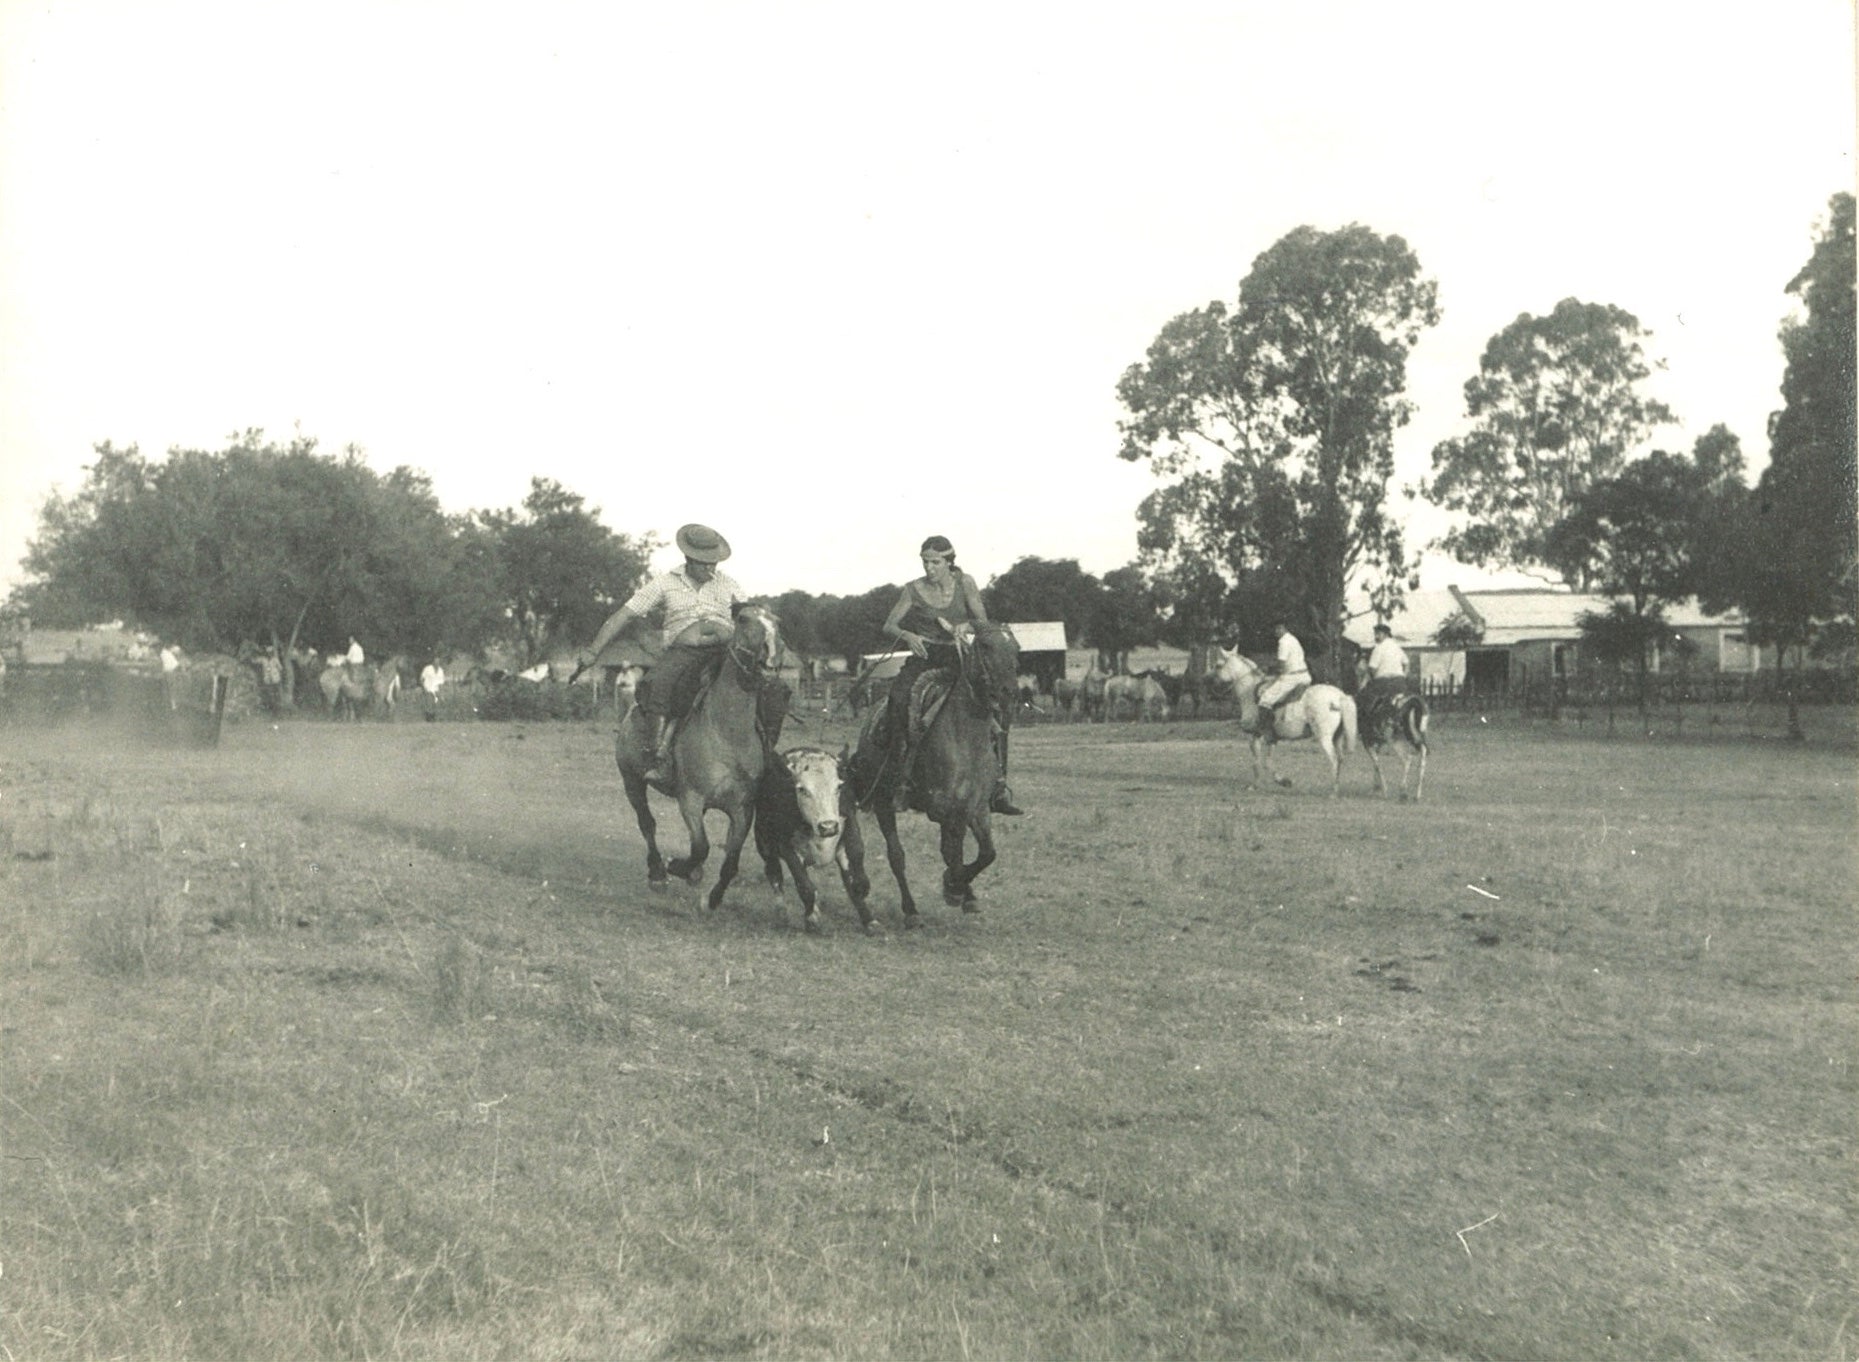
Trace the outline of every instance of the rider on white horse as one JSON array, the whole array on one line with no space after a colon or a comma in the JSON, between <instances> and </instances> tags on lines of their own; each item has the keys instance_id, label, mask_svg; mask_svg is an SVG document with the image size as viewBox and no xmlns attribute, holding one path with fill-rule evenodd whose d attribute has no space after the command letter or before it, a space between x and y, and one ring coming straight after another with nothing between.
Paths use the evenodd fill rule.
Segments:
<instances>
[{"instance_id":1,"label":"rider on white horse","mask_svg":"<svg viewBox=\"0 0 1859 1362\"><path fill-rule=\"evenodd\" d=\"M1276 675L1259 690L1258 701L1262 711L1261 730L1276 723L1275 707L1299 688L1310 685L1312 679L1302 645L1281 618L1273 625L1277 638Z\"/></svg>"}]
</instances>

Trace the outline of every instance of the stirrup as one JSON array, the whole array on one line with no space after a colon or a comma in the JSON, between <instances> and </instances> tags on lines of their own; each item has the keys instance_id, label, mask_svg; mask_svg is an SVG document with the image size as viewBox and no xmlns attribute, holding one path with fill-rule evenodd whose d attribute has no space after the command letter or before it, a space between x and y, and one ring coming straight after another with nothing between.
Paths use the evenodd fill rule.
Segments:
<instances>
[{"instance_id":1,"label":"stirrup","mask_svg":"<svg viewBox=\"0 0 1859 1362\"><path fill-rule=\"evenodd\" d=\"M1014 803L1010 786L1003 780L996 785L991 797L990 812L1005 816L1022 816L1024 811Z\"/></svg>"}]
</instances>

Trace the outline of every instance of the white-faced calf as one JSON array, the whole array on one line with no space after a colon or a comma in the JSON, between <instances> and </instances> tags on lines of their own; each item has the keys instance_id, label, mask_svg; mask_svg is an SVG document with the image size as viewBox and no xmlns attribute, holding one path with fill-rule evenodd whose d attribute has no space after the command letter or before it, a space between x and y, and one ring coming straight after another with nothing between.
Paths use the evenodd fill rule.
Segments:
<instances>
[{"instance_id":1,"label":"white-faced calf","mask_svg":"<svg viewBox=\"0 0 1859 1362\"><path fill-rule=\"evenodd\" d=\"M787 751L765 772L757 804L755 837L769 883L779 892L783 886L783 865L792 878L804 906L806 929L818 930L817 896L810 871L834 864L865 929L871 932L873 924L867 901L870 885L864 870L862 839L856 810L843 776L843 758L818 748L804 747Z\"/></svg>"}]
</instances>

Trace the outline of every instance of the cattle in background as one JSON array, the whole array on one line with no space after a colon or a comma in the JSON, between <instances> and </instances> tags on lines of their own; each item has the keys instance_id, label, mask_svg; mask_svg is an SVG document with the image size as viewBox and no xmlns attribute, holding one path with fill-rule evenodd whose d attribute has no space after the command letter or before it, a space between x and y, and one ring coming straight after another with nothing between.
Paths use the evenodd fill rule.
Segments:
<instances>
[{"instance_id":1,"label":"cattle in background","mask_svg":"<svg viewBox=\"0 0 1859 1362\"><path fill-rule=\"evenodd\" d=\"M765 772L758 793L754 834L769 883L779 892L783 888L782 868L785 864L803 903L805 929L818 931L817 895L810 870L834 864L867 934L875 929L867 901L870 884L864 869L862 838L855 805L844 780L843 759L816 747L800 747L782 754Z\"/></svg>"}]
</instances>

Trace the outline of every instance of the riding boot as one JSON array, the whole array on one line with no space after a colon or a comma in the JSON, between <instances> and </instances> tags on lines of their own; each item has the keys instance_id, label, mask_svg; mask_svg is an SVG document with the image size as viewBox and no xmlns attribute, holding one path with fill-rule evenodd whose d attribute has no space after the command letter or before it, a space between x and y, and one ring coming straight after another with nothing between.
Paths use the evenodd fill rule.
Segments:
<instances>
[{"instance_id":1,"label":"riding boot","mask_svg":"<svg viewBox=\"0 0 1859 1362\"><path fill-rule=\"evenodd\" d=\"M991 797L990 812L1006 816L1021 816L1024 812L1015 804L1007 778L1008 744L1009 733L1003 729L996 734L995 745L998 762L998 775Z\"/></svg>"},{"instance_id":2,"label":"riding boot","mask_svg":"<svg viewBox=\"0 0 1859 1362\"><path fill-rule=\"evenodd\" d=\"M648 768L641 774L645 780L662 780L668 777L671 760L671 755L666 741L668 724L666 715L646 714L647 730L644 745L649 753Z\"/></svg>"}]
</instances>

